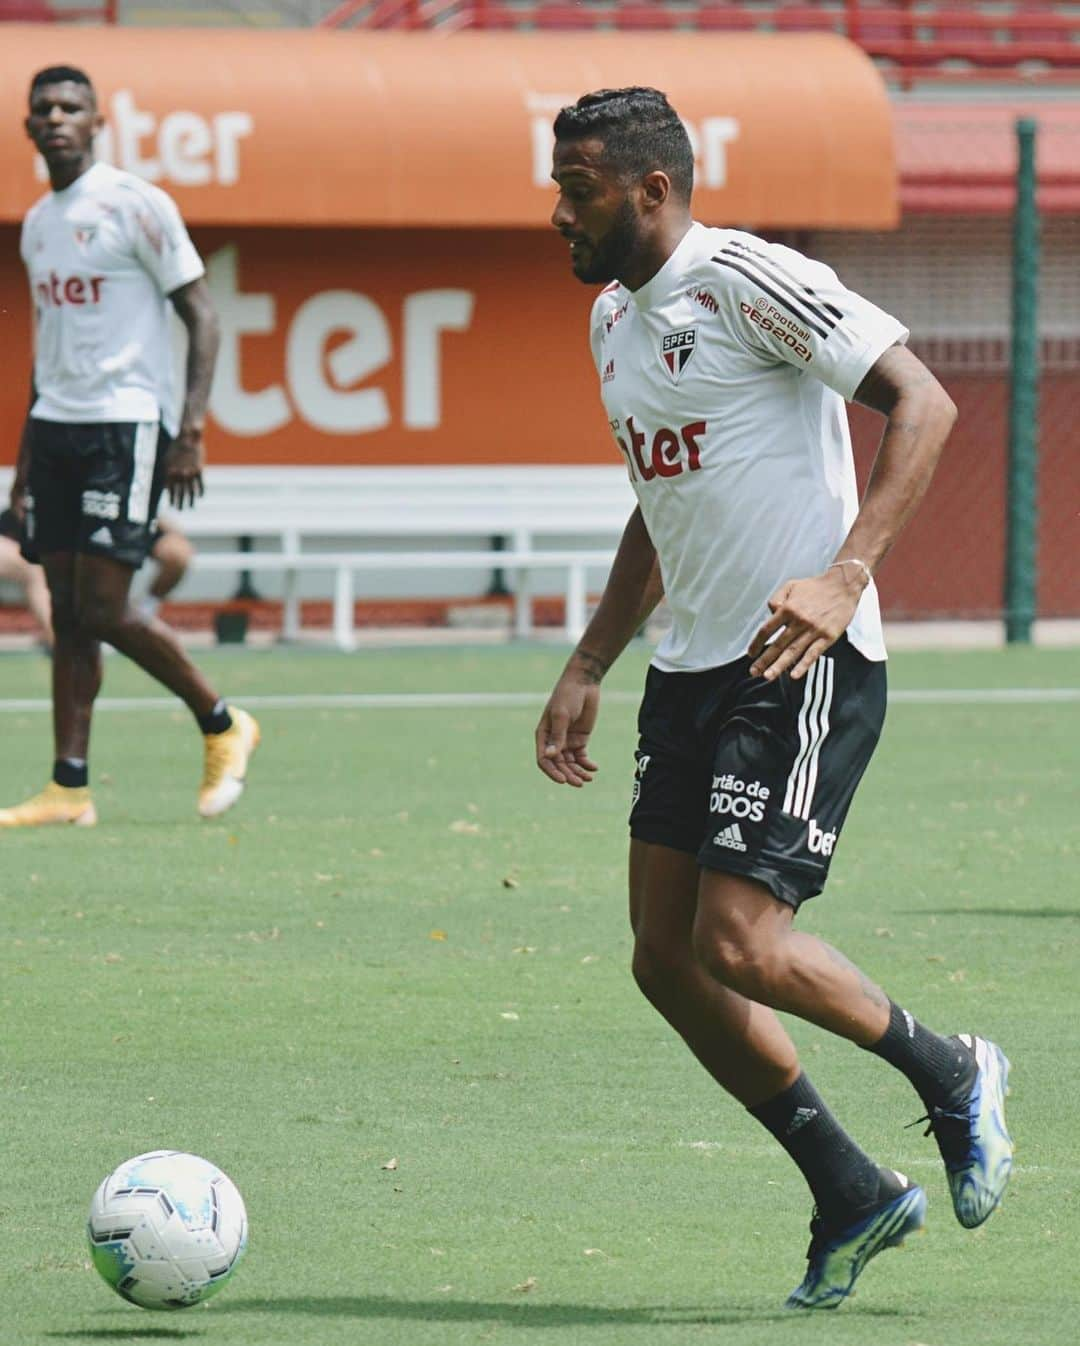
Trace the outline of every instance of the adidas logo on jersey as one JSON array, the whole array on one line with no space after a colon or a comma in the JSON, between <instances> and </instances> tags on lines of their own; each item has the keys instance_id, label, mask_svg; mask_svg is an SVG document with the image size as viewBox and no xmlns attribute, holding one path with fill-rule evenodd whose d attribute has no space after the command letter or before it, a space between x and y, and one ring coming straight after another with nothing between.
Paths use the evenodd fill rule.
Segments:
<instances>
[{"instance_id":1,"label":"adidas logo on jersey","mask_svg":"<svg viewBox=\"0 0 1080 1346\"><path fill-rule=\"evenodd\" d=\"M606 384L614 379L615 375L615 362L613 357L605 365L602 373L601 382Z\"/></svg>"},{"instance_id":2,"label":"adidas logo on jersey","mask_svg":"<svg viewBox=\"0 0 1080 1346\"><path fill-rule=\"evenodd\" d=\"M90 535L88 541L98 546L109 547L113 547L113 539L109 530L104 525Z\"/></svg>"},{"instance_id":3,"label":"adidas logo on jersey","mask_svg":"<svg viewBox=\"0 0 1080 1346\"><path fill-rule=\"evenodd\" d=\"M733 823L727 827L720 830L713 838L713 844L722 847L742 852L747 851L747 846L744 840L738 823Z\"/></svg>"}]
</instances>

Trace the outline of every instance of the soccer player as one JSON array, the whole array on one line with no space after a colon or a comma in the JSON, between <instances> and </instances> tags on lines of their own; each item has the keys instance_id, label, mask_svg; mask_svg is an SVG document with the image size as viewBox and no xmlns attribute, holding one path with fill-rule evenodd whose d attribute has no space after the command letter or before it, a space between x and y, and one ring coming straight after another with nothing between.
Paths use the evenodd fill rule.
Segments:
<instances>
[{"instance_id":1,"label":"soccer player","mask_svg":"<svg viewBox=\"0 0 1080 1346\"><path fill-rule=\"evenodd\" d=\"M47 647L52 645L51 613L48 589L41 568L24 559L20 548L21 529L20 522L14 511L9 508L0 511L0 579L11 580L22 589L26 604L37 624L39 638Z\"/></svg>"},{"instance_id":2,"label":"soccer player","mask_svg":"<svg viewBox=\"0 0 1080 1346\"><path fill-rule=\"evenodd\" d=\"M150 555L154 563L155 570L145 594L139 603L140 611L147 617L155 616L164 600L180 585L189 568L195 551L190 541L174 520L159 516L156 521Z\"/></svg>"},{"instance_id":3,"label":"soccer player","mask_svg":"<svg viewBox=\"0 0 1080 1346\"><path fill-rule=\"evenodd\" d=\"M40 639L50 650L52 645L51 606L48 588L42 568L26 559L21 550L22 527L13 509L0 510L0 579L9 579L22 588L26 605L37 622ZM145 594L137 606L144 615L155 616L163 600L175 590L187 572L194 552L190 541L172 521L167 522L159 517L156 524L150 555L155 565L155 572Z\"/></svg>"},{"instance_id":4,"label":"soccer player","mask_svg":"<svg viewBox=\"0 0 1080 1346\"><path fill-rule=\"evenodd\" d=\"M925 1192L901 1174L878 1166L842 1128L803 1070L775 1011L797 1015L874 1053L904 1073L918 1092L944 1162L956 1216L965 1228L979 1226L999 1204L1013 1160L1003 1109L1009 1064L998 1046L976 1035L938 1036L836 951L793 925L800 905L822 891L852 797L879 737L886 701L885 656L873 574L926 489L957 412L932 374L906 349L903 325L842 285L830 268L742 231L701 226L691 216L693 156L683 125L661 92L634 87L587 94L555 119L553 224L568 242L573 273L584 283L605 285L592 310L591 343L609 424L638 498L598 608L554 689L536 731L536 763L552 781L580 788L597 770L587 744L598 714L601 679L664 592L674 619L649 668L641 709L630 830L629 886L635 980L713 1078L766 1127L802 1170L815 1202L806 1276L787 1301L790 1307L833 1308L848 1295L868 1260L924 1224ZM871 406L887 419L862 506L858 503L844 399Z\"/></svg>"},{"instance_id":5,"label":"soccer player","mask_svg":"<svg viewBox=\"0 0 1080 1346\"><path fill-rule=\"evenodd\" d=\"M134 176L93 160L93 140L102 123L91 81L82 70L59 65L41 71L32 78L25 129L46 162L52 191L32 206L23 223L21 250L29 275L35 314L35 355L31 405L21 440L10 505L24 521L26 549L42 563L52 601L55 760L52 779L41 794L0 813L0 826L97 822L86 768L92 709L102 679L101 642L105 640L170 689L190 708L204 736L206 765L196 807L204 818L222 813L239 798L260 731L251 715L226 703L192 664L172 632L155 618L146 618L128 601L132 578L151 548L153 522L163 488L178 509L202 494L203 430L219 330L200 261L172 199ZM185 394L179 416L174 411L170 374L169 303L187 328L189 345Z\"/></svg>"}]
</instances>

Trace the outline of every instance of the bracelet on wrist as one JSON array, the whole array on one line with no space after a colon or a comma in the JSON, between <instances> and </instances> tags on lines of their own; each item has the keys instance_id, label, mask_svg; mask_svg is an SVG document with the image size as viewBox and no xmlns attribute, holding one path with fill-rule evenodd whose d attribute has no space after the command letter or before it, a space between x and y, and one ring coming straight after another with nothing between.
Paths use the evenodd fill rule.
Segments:
<instances>
[{"instance_id":1,"label":"bracelet on wrist","mask_svg":"<svg viewBox=\"0 0 1080 1346\"><path fill-rule=\"evenodd\" d=\"M837 561L831 564L827 569L840 568L850 565L858 567L862 572L868 586L872 581L873 577L871 569L863 560L855 558L849 558Z\"/></svg>"}]
</instances>

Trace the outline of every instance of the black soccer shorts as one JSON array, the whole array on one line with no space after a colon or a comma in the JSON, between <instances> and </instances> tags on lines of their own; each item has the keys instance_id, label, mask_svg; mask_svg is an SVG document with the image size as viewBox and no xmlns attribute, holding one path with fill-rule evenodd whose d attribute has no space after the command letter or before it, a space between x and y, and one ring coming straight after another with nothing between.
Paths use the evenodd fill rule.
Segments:
<instances>
[{"instance_id":1,"label":"black soccer shorts","mask_svg":"<svg viewBox=\"0 0 1080 1346\"><path fill-rule=\"evenodd\" d=\"M886 665L864 658L844 637L820 657L801 681L784 675L772 682L749 675L749 656L713 670L671 673L650 667L639 715L639 738L630 822L631 837L694 854L701 866L748 876L766 885L776 898L796 908L822 890L850 803L880 736L886 705Z\"/></svg>"},{"instance_id":2,"label":"black soccer shorts","mask_svg":"<svg viewBox=\"0 0 1080 1346\"><path fill-rule=\"evenodd\" d=\"M64 423L32 418L27 510L22 551L30 561L54 552L73 552L107 556L136 569L144 562L154 542L154 523L164 483L164 456L171 439L157 422Z\"/></svg>"}]
</instances>

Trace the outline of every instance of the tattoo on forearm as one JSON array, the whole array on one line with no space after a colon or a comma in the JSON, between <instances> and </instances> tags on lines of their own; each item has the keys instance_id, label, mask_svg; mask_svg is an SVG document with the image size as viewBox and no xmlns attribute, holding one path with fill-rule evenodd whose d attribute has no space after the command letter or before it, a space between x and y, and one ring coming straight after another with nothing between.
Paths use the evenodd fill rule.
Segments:
<instances>
[{"instance_id":1,"label":"tattoo on forearm","mask_svg":"<svg viewBox=\"0 0 1080 1346\"><path fill-rule=\"evenodd\" d=\"M867 1000L882 1008L889 1008L889 999L881 989L861 972L860 969L835 948L823 942L823 946L829 958L838 965L852 972L858 980L862 993Z\"/></svg>"},{"instance_id":2,"label":"tattoo on forearm","mask_svg":"<svg viewBox=\"0 0 1080 1346\"><path fill-rule=\"evenodd\" d=\"M599 684L609 668L609 663L599 656L579 648L575 653L574 658L579 667L589 681Z\"/></svg>"}]
</instances>

